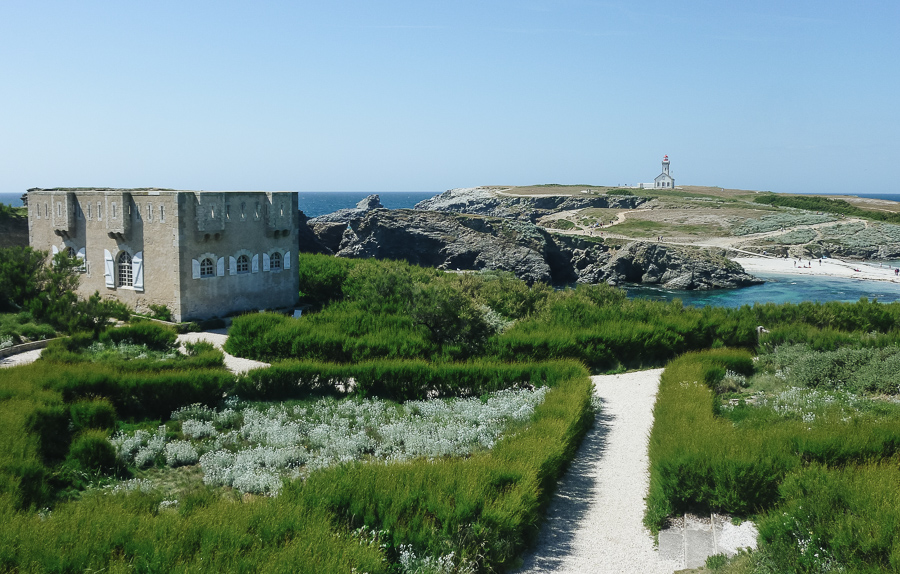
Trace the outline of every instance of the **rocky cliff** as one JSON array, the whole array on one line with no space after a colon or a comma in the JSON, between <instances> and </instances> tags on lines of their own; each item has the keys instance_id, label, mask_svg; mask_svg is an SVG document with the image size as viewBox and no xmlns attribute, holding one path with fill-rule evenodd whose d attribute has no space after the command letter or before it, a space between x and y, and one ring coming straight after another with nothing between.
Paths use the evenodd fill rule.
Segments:
<instances>
[{"instance_id":1,"label":"rocky cliff","mask_svg":"<svg viewBox=\"0 0 900 574\"><path fill-rule=\"evenodd\" d=\"M513 196L504 195L496 189L478 187L480 188L463 188L450 190L415 205L415 209L483 215L502 217L534 222L546 215L557 212L590 208L610 208L633 209L647 202L648 198L632 196L608 195L594 195L572 196L565 195Z\"/></svg>"},{"instance_id":2,"label":"rocky cliff","mask_svg":"<svg viewBox=\"0 0 900 574\"><path fill-rule=\"evenodd\" d=\"M615 285L625 282L650 283L673 289L706 289L744 286L762 282L743 271L739 265L730 261L718 250L678 248L643 242L618 245L580 238L552 234L528 222L494 217L417 210L393 210L375 209L341 227L340 241L334 228L321 224L312 226L320 243L339 256L402 259L415 264L450 270L506 270L529 282L541 281L556 284L608 282Z\"/></svg>"}]
</instances>

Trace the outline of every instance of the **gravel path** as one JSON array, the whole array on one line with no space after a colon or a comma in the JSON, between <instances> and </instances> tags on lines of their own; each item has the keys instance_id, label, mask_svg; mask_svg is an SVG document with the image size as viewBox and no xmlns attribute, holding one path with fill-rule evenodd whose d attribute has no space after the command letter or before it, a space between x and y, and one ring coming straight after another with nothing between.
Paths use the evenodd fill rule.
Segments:
<instances>
[{"instance_id":1,"label":"gravel path","mask_svg":"<svg viewBox=\"0 0 900 574\"><path fill-rule=\"evenodd\" d=\"M227 339L227 329L219 329L209 331L183 334L178 336L177 341L181 346L186 342L206 341L212 344L223 352L225 367L230 371L236 374L244 373L254 369L270 366L270 364L258 361L233 356L225 352L222 348Z\"/></svg>"},{"instance_id":2,"label":"gravel path","mask_svg":"<svg viewBox=\"0 0 900 574\"><path fill-rule=\"evenodd\" d=\"M653 420L652 413L662 368L626 374L592 377L603 406L595 425L587 434L569 470L559 483L540 534L535 554L527 556L521 573L626 573L671 574L680 566L677 562L660 559L651 536L642 523L649 481L647 448L649 434Z\"/></svg>"},{"instance_id":3,"label":"gravel path","mask_svg":"<svg viewBox=\"0 0 900 574\"><path fill-rule=\"evenodd\" d=\"M37 349L28 351L12 355L2 359L0 359L0 368L12 367L15 366L29 364L35 362L40 356L43 349Z\"/></svg>"},{"instance_id":4,"label":"gravel path","mask_svg":"<svg viewBox=\"0 0 900 574\"><path fill-rule=\"evenodd\" d=\"M185 342L207 341L221 350L227 338L227 329L184 334L178 336L177 341L182 347ZM225 368L236 374L244 373L250 370L269 366L269 363L236 357L223 351ZM40 356L42 349L38 349L10 356L0 360L0 368L28 364L37 360Z\"/></svg>"}]
</instances>

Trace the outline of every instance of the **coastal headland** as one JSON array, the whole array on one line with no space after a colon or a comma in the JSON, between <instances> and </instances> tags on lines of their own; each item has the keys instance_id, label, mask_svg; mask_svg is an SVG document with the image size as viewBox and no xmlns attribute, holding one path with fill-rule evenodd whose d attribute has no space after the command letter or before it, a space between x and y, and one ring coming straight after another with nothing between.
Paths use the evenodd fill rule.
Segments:
<instances>
[{"instance_id":1,"label":"coastal headland","mask_svg":"<svg viewBox=\"0 0 900 574\"><path fill-rule=\"evenodd\" d=\"M710 289L739 287L761 282L753 275L802 274L900 282L893 260L900 259L900 203L849 196L822 198L713 187L689 186L666 190L556 184L532 186L493 186L453 189L417 204L413 210L384 210L375 195L351 209L308 220L307 249L349 257L373 257L399 259L448 270L473 271L488 269L509 270L524 280L554 283L646 283L670 289Z\"/></svg>"}]
</instances>

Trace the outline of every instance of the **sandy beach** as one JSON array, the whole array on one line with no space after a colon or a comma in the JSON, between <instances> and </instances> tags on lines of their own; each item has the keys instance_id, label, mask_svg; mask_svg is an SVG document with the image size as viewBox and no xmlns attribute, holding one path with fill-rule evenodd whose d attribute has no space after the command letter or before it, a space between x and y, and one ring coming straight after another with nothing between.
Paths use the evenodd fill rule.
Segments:
<instances>
[{"instance_id":1,"label":"sandy beach","mask_svg":"<svg viewBox=\"0 0 900 574\"><path fill-rule=\"evenodd\" d=\"M804 259L799 264L797 259L754 257L739 257L732 260L743 266L746 271L751 274L810 275L892 282L900 284L900 277L894 274L896 268L882 267L868 263L830 259L814 260Z\"/></svg>"}]
</instances>

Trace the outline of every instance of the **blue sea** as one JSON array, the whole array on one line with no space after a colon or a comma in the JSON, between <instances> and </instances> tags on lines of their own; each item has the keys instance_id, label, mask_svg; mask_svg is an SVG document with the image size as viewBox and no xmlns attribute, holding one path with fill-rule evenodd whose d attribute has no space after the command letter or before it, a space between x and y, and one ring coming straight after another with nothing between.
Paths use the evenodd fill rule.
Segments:
<instances>
[{"instance_id":1,"label":"blue sea","mask_svg":"<svg viewBox=\"0 0 900 574\"><path fill-rule=\"evenodd\" d=\"M396 209L411 208L417 203L435 196L442 192L393 192L298 192L298 198L299 208L309 217L314 217L342 209L355 207L358 202L367 196L373 194L379 195L382 205L388 209Z\"/></svg>"},{"instance_id":2,"label":"blue sea","mask_svg":"<svg viewBox=\"0 0 900 574\"><path fill-rule=\"evenodd\" d=\"M374 193L378 194L383 205L389 209L411 208L417 203L434 196L442 192L404 192L391 191L387 192L299 192L299 208L309 217L314 217L342 209L355 207L358 202L367 196ZM22 193L0 193L0 203L18 207L23 205L21 199Z\"/></svg>"}]
</instances>

